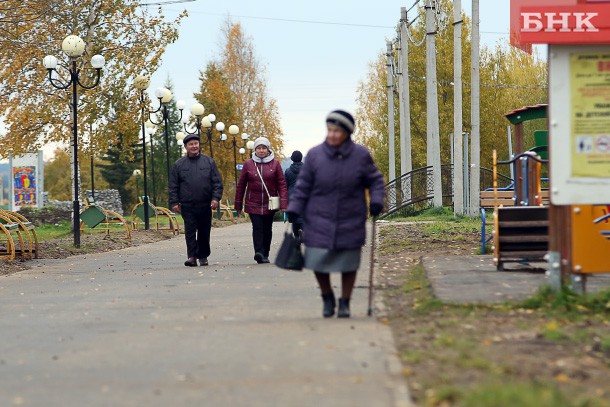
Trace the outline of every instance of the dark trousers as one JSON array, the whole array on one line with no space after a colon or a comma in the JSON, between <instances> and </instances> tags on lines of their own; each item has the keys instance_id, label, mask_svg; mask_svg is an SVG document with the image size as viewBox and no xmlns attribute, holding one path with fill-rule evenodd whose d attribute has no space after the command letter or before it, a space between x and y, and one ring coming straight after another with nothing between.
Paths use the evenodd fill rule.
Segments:
<instances>
[{"instance_id":1,"label":"dark trousers","mask_svg":"<svg viewBox=\"0 0 610 407\"><path fill-rule=\"evenodd\" d=\"M185 237L187 248L187 258L195 257L200 259L208 257L211 253L210 240L212 213L210 205L203 204L199 206L188 207L182 206L181 211L184 222L185 230Z\"/></svg>"},{"instance_id":2,"label":"dark trousers","mask_svg":"<svg viewBox=\"0 0 610 407\"><path fill-rule=\"evenodd\" d=\"M249 214L252 225L252 233L254 249L255 253L261 253L264 257L268 258L272 239L272 230L274 214L263 215Z\"/></svg>"}]
</instances>

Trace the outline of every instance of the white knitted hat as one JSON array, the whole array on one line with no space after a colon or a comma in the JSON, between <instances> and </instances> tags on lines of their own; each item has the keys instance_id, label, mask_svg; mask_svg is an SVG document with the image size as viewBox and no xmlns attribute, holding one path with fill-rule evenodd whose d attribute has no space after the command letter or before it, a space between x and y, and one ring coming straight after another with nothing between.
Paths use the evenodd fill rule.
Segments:
<instances>
[{"instance_id":1,"label":"white knitted hat","mask_svg":"<svg viewBox=\"0 0 610 407\"><path fill-rule=\"evenodd\" d=\"M258 137L254 142L254 149L259 146L262 145L266 146L269 150L270 148L270 141L265 137Z\"/></svg>"}]
</instances>

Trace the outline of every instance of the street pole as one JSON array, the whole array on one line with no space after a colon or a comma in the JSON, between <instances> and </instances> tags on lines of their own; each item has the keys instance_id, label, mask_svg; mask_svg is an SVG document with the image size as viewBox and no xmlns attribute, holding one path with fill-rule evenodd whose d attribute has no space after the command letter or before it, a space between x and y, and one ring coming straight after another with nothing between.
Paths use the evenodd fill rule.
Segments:
<instances>
[{"instance_id":1,"label":"street pole","mask_svg":"<svg viewBox=\"0 0 610 407\"><path fill-rule=\"evenodd\" d=\"M427 117L427 161L428 165L433 167L432 175L433 179L433 205L436 207L441 207L443 202L442 191L442 182L440 156L440 142L438 110L438 99L436 65L435 38L437 28L435 18L435 0L427 0L426 8L426 73Z\"/></svg>"},{"instance_id":2,"label":"street pole","mask_svg":"<svg viewBox=\"0 0 610 407\"><path fill-rule=\"evenodd\" d=\"M480 65L480 41L479 0L472 0L472 38L471 61L471 141L471 151L470 158L471 162L470 181L470 208L469 212L470 216L478 216L478 211L480 188Z\"/></svg>"},{"instance_id":3,"label":"street pole","mask_svg":"<svg viewBox=\"0 0 610 407\"><path fill-rule=\"evenodd\" d=\"M74 189L73 212L74 247L80 248L80 209L79 198L78 175L78 150L77 127L77 95L78 73L75 58L71 58L72 66L71 72L72 92L73 100L72 98L73 120L73 142L74 150L73 148L74 180Z\"/></svg>"},{"instance_id":4,"label":"street pole","mask_svg":"<svg viewBox=\"0 0 610 407\"><path fill-rule=\"evenodd\" d=\"M461 0L453 0L454 12L454 108L453 143L453 151L458 153L453 155L453 195L454 215L464 215L464 210L463 183L464 183L462 167L463 167L462 144L462 83L462 19Z\"/></svg>"},{"instance_id":5,"label":"street pole","mask_svg":"<svg viewBox=\"0 0 610 407\"><path fill-rule=\"evenodd\" d=\"M105 63L104 58L100 55L94 55L91 60L91 64L96 70L97 75L95 81L92 85L86 85L80 82L79 77L79 71L76 61L78 57L82 56L85 51L85 44L83 40L75 35L70 35L63 40L62 47L63 52L70 58L70 65L68 69L70 73L70 80L67 84L54 79L52 73L56 71L57 63L57 58L51 55L46 56L43 60L43 64L48 72L48 78L53 87L64 90L69 88L72 84L72 88L73 152L73 180L74 184L73 215L73 222L74 244L76 248L80 248L80 210L78 176L78 136L77 132L78 116L77 112L78 102L78 85L85 89L93 89L99 84L101 75L101 70Z\"/></svg>"},{"instance_id":6,"label":"street pole","mask_svg":"<svg viewBox=\"0 0 610 407\"><path fill-rule=\"evenodd\" d=\"M237 188L238 179L237 174L237 160L236 155L237 151L236 142L235 136L233 136L233 144L234 162L234 170L235 188Z\"/></svg>"},{"instance_id":7,"label":"street pole","mask_svg":"<svg viewBox=\"0 0 610 407\"><path fill-rule=\"evenodd\" d=\"M387 50L386 53L387 90L388 129L389 166L388 179L388 183L396 178L395 145L395 136L394 132L395 128L394 115L394 98L393 91L394 93L393 67L393 47L391 41L386 41ZM396 207L395 194L390 194L389 202L390 208Z\"/></svg>"},{"instance_id":8,"label":"street pole","mask_svg":"<svg viewBox=\"0 0 610 407\"><path fill-rule=\"evenodd\" d=\"M167 105L166 102L163 106L164 133L166 153L166 164L167 182L168 182L167 186L169 187L170 170L170 160L169 139L169 134L168 136L169 131L168 126L170 122L168 117L169 113L168 112ZM168 203L167 207L169 208L169 195L168 198Z\"/></svg>"},{"instance_id":9,"label":"street pole","mask_svg":"<svg viewBox=\"0 0 610 407\"><path fill-rule=\"evenodd\" d=\"M157 205L156 196L156 189L155 174L154 153L153 136L151 133L151 140L150 138L151 148L151 174L152 178L153 196L153 205Z\"/></svg>"},{"instance_id":10,"label":"street pole","mask_svg":"<svg viewBox=\"0 0 610 407\"><path fill-rule=\"evenodd\" d=\"M407 12L406 7L401 7L401 14L399 38L400 39L399 58L400 69L399 82L399 99L400 141L400 153L401 159L400 164L401 172L401 176L412 171L410 117L410 102L408 54L409 44L409 40L407 32L408 26ZM411 197L411 185L406 192L402 184L411 180L409 179L402 179L400 188L402 192L401 195L404 203L410 201Z\"/></svg>"},{"instance_id":11,"label":"street pole","mask_svg":"<svg viewBox=\"0 0 610 407\"><path fill-rule=\"evenodd\" d=\"M172 94L170 90L165 88L158 88L155 92L156 97L159 99L159 107L153 111L148 111L149 119L153 124L157 125L164 124L164 132L166 152L166 167L168 187L169 187L170 169L170 160L169 137L169 130L168 128L169 124L177 124L181 122L183 116L184 104L183 100L178 100L177 107L180 113L178 120L172 122L169 118L169 113L167 105L172 99ZM152 119L152 115L157 113L161 112L163 119L157 122ZM168 208L169 206L169 195L168 197ZM151 146L152 144L152 135L151 137ZM154 204L156 205L156 196ZM153 181L154 179L154 173L153 175Z\"/></svg>"},{"instance_id":12,"label":"street pole","mask_svg":"<svg viewBox=\"0 0 610 407\"><path fill-rule=\"evenodd\" d=\"M143 199L144 211L144 218L145 230L149 230L150 225L149 218L149 201L147 185L147 180L146 139L146 132L144 115L145 111L145 107L144 90L141 90L140 94L141 108L141 125L142 137L143 171L144 174L143 179L143 183L144 195Z\"/></svg>"},{"instance_id":13,"label":"street pole","mask_svg":"<svg viewBox=\"0 0 610 407\"><path fill-rule=\"evenodd\" d=\"M91 171L91 181L92 195L92 199L95 203L95 194L94 175L94 162L93 151L91 151L90 163Z\"/></svg>"}]
</instances>

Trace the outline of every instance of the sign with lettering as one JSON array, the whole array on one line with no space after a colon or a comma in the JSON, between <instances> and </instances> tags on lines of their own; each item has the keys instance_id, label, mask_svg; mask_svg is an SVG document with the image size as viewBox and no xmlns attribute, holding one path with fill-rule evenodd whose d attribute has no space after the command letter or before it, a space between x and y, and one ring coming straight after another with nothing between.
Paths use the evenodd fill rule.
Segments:
<instances>
[{"instance_id":1,"label":"sign with lettering","mask_svg":"<svg viewBox=\"0 0 610 407\"><path fill-rule=\"evenodd\" d=\"M610 2L605 1L582 0L511 0L511 44L526 51L531 53L531 44L610 44Z\"/></svg>"},{"instance_id":2,"label":"sign with lettering","mask_svg":"<svg viewBox=\"0 0 610 407\"><path fill-rule=\"evenodd\" d=\"M610 4L601 4L597 5L582 5L562 7L522 7L520 11L520 37L522 42L529 43L560 44L601 44L610 43Z\"/></svg>"}]
</instances>

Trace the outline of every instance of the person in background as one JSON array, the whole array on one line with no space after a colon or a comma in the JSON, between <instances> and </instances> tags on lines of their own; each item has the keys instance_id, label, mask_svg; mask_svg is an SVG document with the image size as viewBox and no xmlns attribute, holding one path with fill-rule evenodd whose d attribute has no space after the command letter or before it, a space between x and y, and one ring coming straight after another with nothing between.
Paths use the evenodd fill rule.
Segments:
<instances>
[{"instance_id":1,"label":"person in background","mask_svg":"<svg viewBox=\"0 0 610 407\"><path fill-rule=\"evenodd\" d=\"M285 173L284 173L287 185L288 194L288 198L289 202L294 191L298 176L303 164L302 160L303 156L301 152L296 149L292 154L290 158L293 162L290 167L286 169ZM293 233L295 237L301 237L303 228L303 220L301 216L297 216L290 222L292 223Z\"/></svg>"},{"instance_id":2,"label":"person in background","mask_svg":"<svg viewBox=\"0 0 610 407\"><path fill-rule=\"evenodd\" d=\"M326 141L308 151L306 160L300 173L286 213L290 220L300 215L304 218L305 267L313 270L321 291L323 302L323 317L331 317L335 314L336 301L330 280L330 273L340 273L342 282L341 295L337 312L339 318L350 318L350 301L361 256L361 248L365 244L367 211L371 216L378 216L383 209L384 197L384 178L376 167L368 150L364 147L353 142L351 136L355 128L355 123L351 114L342 110L336 110L329 113L326 119L327 129ZM370 195L370 204L367 210L366 190Z\"/></svg>"},{"instance_id":3,"label":"person in background","mask_svg":"<svg viewBox=\"0 0 610 407\"><path fill-rule=\"evenodd\" d=\"M274 216L277 210L269 210L269 196L280 197L280 209L285 211L288 201L286 182L281 166L270 147L270 141L265 137L258 137L254 143L254 152L251 159L246 160L243 165L241 174L236 189L234 208L239 215L244 211L249 214L252 225L252 232L254 251L254 260L258 263L270 263L269 255L272 238L272 229Z\"/></svg>"},{"instance_id":4,"label":"person in background","mask_svg":"<svg viewBox=\"0 0 610 407\"><path fill-rule=\"evenodd\" d=\"M177 213L181 213L185 224L185 238L187 246L187 259L184 264L190 267L197 266L197 258L201 266L208 266L208 258L211 253L210 242L212 210L217 209L223 193L223 186L221 176L213 159L200 153L200 138L196 135L187 135L183 140L187 155L177 160L171 170L169 182L169 201L171 209Z\"/></svg>"}]
</instances>

